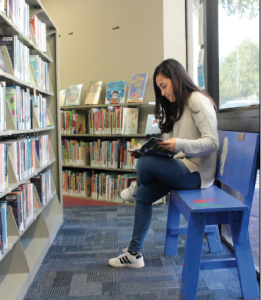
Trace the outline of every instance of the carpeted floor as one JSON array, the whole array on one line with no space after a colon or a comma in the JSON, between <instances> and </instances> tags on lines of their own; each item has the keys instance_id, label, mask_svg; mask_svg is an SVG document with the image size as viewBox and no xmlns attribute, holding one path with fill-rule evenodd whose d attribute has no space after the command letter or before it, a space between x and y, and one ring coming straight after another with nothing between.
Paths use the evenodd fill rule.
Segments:
<instances>
[{"instance_id":1,"label":"carpeted floor","mask_svg":"<svg viewBox=\"0 0 261 300\"><path fill-rule=\"evenodd\" d=\"M168 300L179 299L179 290L184 252L185 237L180 235L178 256L164 256L164 247L167 211L167 205L153 206L153 216L151 226L147 236L144 248L145 267L141 269L118 269L107 266L108 259L116 256L121 253L121 249L127 246L131 237L134 212L134 207L128 206L114 206L72 207L64 209L64 221L37 274L24 300L34 299L71 300L154 300ZM200 271L200 278L197 299L241 299L241 292L236 267L231 269L211 270ZM208 253L207 241L204 241L203 252L203 258L233 257L233 252L223 243L223 253L215 255ZM185 224L184 218L181 223Z\"/></svg>"}]
</instances>

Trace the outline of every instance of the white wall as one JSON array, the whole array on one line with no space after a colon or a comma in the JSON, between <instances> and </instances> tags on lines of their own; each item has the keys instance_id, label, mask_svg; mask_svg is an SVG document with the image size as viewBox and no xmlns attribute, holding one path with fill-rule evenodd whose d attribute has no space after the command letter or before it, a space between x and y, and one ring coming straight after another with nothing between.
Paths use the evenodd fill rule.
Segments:
<instances>
[{"instance_id":1,"label":"white wall","mask_svg":"<svg viewBox=\"0 0 261 300\"><path fill-rule=\"evenodd\" d=\"M173 58L177 60L186 68L186 43L185 20L185 0L163 0L163 35L164 55L164 59Z\"/></svg>"},{"instance_id":2,"label":"white wall","mask_svg":"<svg viewBox=\"0 0 261 300\"><path fill-rule=\"evenodd\" d=\"M154 101L154 94L152 78L155 67L165 58L173 57L185 65L185 7L184 0L96 0L42 0L43 4L59 31L60 80L61 80L60 88L64 89L73 84L84 84L82 102L84 101L90 81L95 80L101 80L105 82L117 80L127 80L127 92L131 77L134 73L149 73L145 94L144 102ZM105 97L105 87L102 93L103 102ZM115 31L111 29L117 26L121 27Z\"/></svg>"}]
</instances>

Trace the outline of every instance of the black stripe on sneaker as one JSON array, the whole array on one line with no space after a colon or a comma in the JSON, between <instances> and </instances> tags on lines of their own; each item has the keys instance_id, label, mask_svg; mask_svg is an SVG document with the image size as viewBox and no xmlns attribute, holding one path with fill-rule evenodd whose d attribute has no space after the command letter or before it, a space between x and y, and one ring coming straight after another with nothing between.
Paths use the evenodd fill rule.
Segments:
<instances>
[{"instance_id":1,"label":"black stripe on sneaker","mask_svg":"<svg viewBox=\"0 0 261 300\"><path fill-rule=\"evenodd\" d=\"M125 257L121 257L120 260L121 264L131 264L131 263L126 255Z\"/></svg>"},{"instance_id":2,"label":"black stripe on sneaker","mask_svg":"<svg viewBox=\"0 0 261 300\"><path fill-rule=\"evenodd\" d=\"M128 258L129 257L125 256L126 259L129 264L131 264L131 263Z\"/></svg>"},{"instance_id":3,"label":"black stripe on sneaker","mask_svg":"<svg viewBox=\"0 0 261 300\"><path fill-rule=\"evenodd\" d=\"M121 264L125 264L124 259L123 261L121 257L120 260Z\"/></svg>"},{"instance_id":4,"label":"black stripe on sneaker","mask_svg":"<svg viewBox=\"0 0 261 300\"><path fill-rule=\"evenodd\" d=\"M127 256L123 257L123 258L126 264L129 264L127 263L131 264L131 262L129 261Z\"/></svg>"}]
</instances>

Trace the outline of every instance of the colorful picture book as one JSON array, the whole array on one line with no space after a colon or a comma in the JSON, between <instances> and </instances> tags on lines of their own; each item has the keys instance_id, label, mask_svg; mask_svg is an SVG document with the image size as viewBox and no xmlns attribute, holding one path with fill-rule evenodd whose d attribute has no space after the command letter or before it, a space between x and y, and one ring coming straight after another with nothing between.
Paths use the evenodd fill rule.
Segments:
<instances>
[{"instance_id":1,"label":"colorful picture book","mask_svg":"<svg viewBox=\"0 0 261 300\"><path fill-rule=\"evenodd\" d=\"M91 171L83 172L75 172L68 170L66 170L62 172L63 192L63 194L68 195L72 195L86 197L90 197L91 195Z\"/></svg>"},{"instance_id":2,"label":"colorful picture book","mask_svg":"<svg viewBox=\"0 0 261 300\"><path fill-rule=\"evenodd\" d=\"M31 85L35 86L39 85L38 84L34 70L33 66L34 65L30 64L29 69L29 81Z\"/></svg>"},{"instance_id":3,"label":"colorful picture book","mask_svg":"<svg viewBox=\"0 0 261 300\"><path fill-rule=\"evenodd\" d=\"M36 14L34 14L34 15L30 17L29 21L32 26L33 32L37 45L40 49L41 51L46 52L47 50L47 46L46 39L47 41L46 30L46 23L44 23L40 20ZM20 11L19 9L18 12ZM27 24L26 22L25 24ZM27 31L29 31L28 29Z\"/></svg>"},{"instance_id":4,"label":"colorful picture book","mask_svg":"<svg viewBox=\"0 0 261 300\"><path fill-rule=\"evenodd\" d=\"M137 134L138 122L139 108L129 108L125 107L123 108L122 125L122 134Z\"/></svg>"},{"instance_id":5,"label":"colorful picture book","mask_svg":"<svg viewBox=\"0 0 261 300\"><path fill-rule=\"evenodd\" d=\"M68 89L64 89L60 90L59 101L60 99L60 106L64 106L67 93Z\"/></svg>"},{"instance_id":6,"label":"colorful picture book","mask_svg":"<svg viewBox=\"0 0 261 300\"><path fill-rule=\"evenodd\" d=\"M48 63L42 60L39 56L40 55L30 55L29 60L31 66L32 64L33 69L31 69L32 74L34 71L36 82L37 80L38 87L47 91L49 91L49 84L48 67ZM30 81L30 73L28 69L29 77L28 75ZM23 79L21 76L17 78Z\"/></svg>"},{"instance_id":7,"label":"colorful picture book","mask_svg":"<svg viewBox=\"0 0 261 300\"><path fill-rule=\"evenodd\" d=\"M77 113L73 110L71 111L61 111L61 133L64 134L85 134L86 132L86 125L87 118L86 114L78 113Z\"/></svg>"},{"instance_id":8,"label":"colorful picture book","mask_svg":"<svg viewBox=\"0 0 261 300\"><path fill-rule=\"evenodd\" d=\"M132 174L126 174L122 175L113 173L114 172L108 173L96 173L92 172L91 181L91 198L109 201L121 202L121 191L128 187L132 181L136 181L137 179L137 175L136 173Z\"/></svg>"},{"instance_id":9,"label":"colorful picture book","mask_svg":"<svg viewBox=\"0 0 261 300\"><path fill-rule=\"evenodd\" d=\"M145 90L148 74L135 74L137 75L133 75L131 81L128 94L127 101L129 103L139 103L143 101Z\"/></svg>"},{"instance_id":10,"label":"colorful picture book","mask_svg":"<svg viewBox=\"0 0 261 300\"><path fill-rule=\"evenodd\" d=\"M83 84L78 84L80 85L70 85L68 90L67 93L66 97L65 106L75 106L80 105L81 101L81 97L83 88Z\"/></svg>"},{"instance_id":11,"label":"colorful picture book","mask_svg":"<svg viewBox=\"0 0 261 300\"><path fill-rule=\"evenodd\" d=\"M118 81L108 82L107 85L106 93L105 104L116 104L123 103L125 102L125 98L127 81L125 80L123 81Z\"/></svg>"},{"instance_id":12,"label":"colorful picture book","mask_svg":"<svg viewBox=\"0 0 261 300\"><path fill-rule=\"evenodd\" d=\"M175 153L165 149L163 149L158 143L158 141L163 141L162 139L154 137L151 137L151 138L140 146L137 146L137 145L133 148L132 148L128 151L132 153L149 154L155 154L165 156L172 158L173 158L174 154Z\"/></svg>"},{"instance_id":13,"label":"colorful picture book","mask_svg":"<svg viewBox=\"0 0 261 300\"><path fill-rule=\"evenodd\" d=\"M147 119L146 127L145 132L146 135L153 134L161 134L161 128L160 130L159 125L157 119L156 119L154 114L148 114Z\"/></svg>"},{"instance_id":14,"label":"colorful picture book","mask_svg":"<svg viewBox=\"0 0 261 300\"><path fill-rule=\"evenodd\" d=\"M91 81L87 93L86 98L84 104L99 104L101 93L102 89L103 81Z\"/></svg>"}]
</instances>

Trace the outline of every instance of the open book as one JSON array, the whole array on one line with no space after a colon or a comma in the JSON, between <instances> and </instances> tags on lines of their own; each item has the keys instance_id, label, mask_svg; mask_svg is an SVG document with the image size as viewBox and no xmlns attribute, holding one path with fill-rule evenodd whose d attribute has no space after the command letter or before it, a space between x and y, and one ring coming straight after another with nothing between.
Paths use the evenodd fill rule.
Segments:
<instances>
[{"instance_id":1,"label":"open book","mask_svg":"<svg viewBox=\"0 0 261 300\"><path fill-rule=\"evenodd\" d=\"M166 156L172 158L173 158L174 154L174 153L169 151L169 150L164 149L157 144L158 141L163 141L162 139L154 137L151 137L151 138L140 146L136 146L130 149L129 150L130 153L135 153L146 154L144 153L153 154Z\"/></svg>"}]
</instances>

